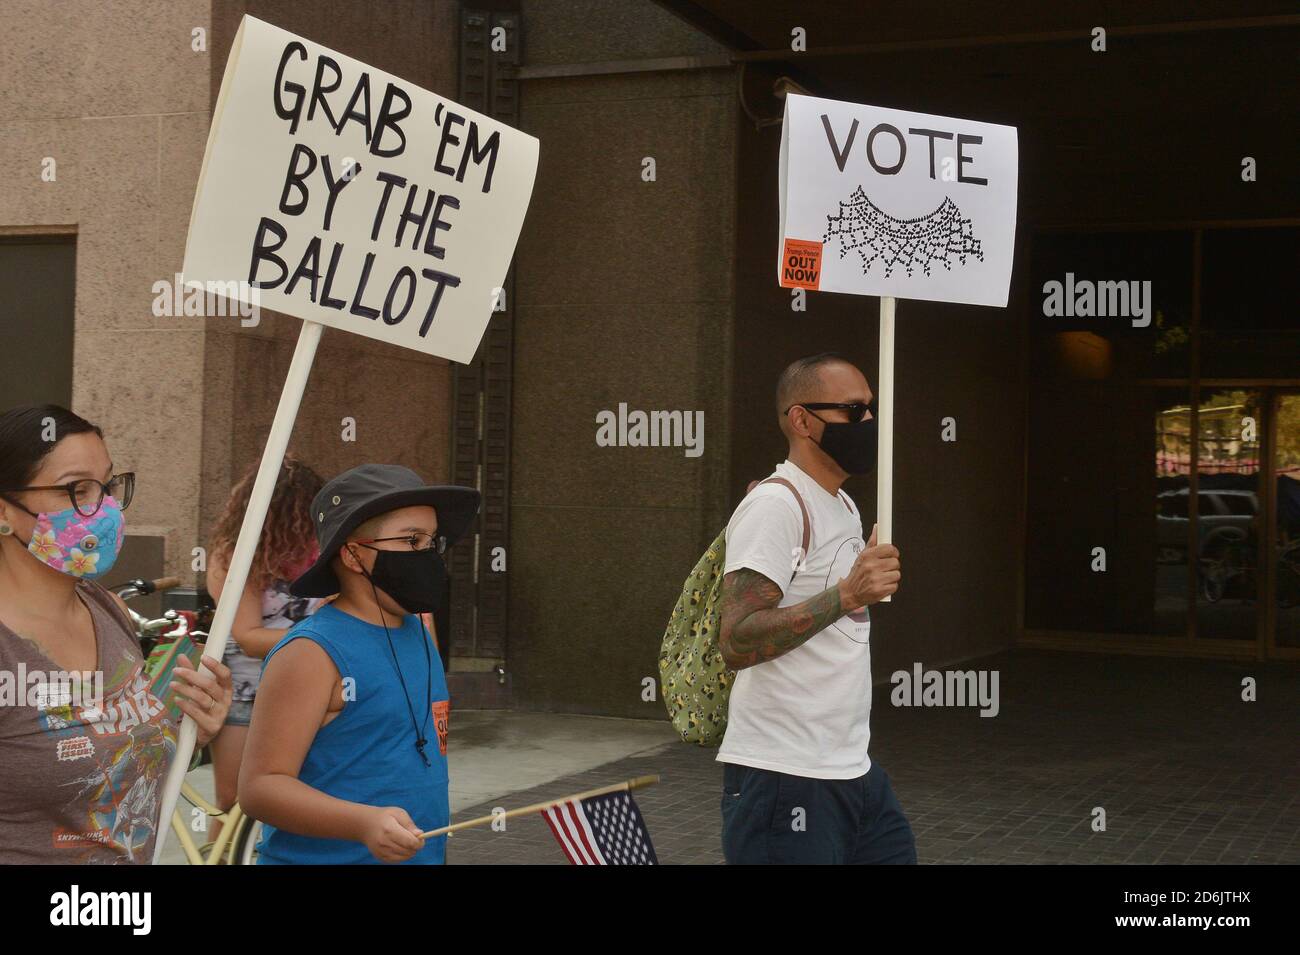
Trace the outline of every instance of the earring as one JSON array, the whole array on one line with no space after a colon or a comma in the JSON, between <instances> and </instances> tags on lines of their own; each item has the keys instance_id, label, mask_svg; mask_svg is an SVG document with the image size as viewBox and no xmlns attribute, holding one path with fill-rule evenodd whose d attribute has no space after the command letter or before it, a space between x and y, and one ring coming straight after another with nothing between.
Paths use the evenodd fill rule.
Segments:
<instances>
[{"instance_id":1,"label":"earring","mask_svg":"<svg viewBox=\"0 0 1300 955\"><path fill-rule=\"evenodd\" d=\"M0 522L0 536L7 536L13 534L13 528L8 522Z\"/></svg>"}]
</instances>

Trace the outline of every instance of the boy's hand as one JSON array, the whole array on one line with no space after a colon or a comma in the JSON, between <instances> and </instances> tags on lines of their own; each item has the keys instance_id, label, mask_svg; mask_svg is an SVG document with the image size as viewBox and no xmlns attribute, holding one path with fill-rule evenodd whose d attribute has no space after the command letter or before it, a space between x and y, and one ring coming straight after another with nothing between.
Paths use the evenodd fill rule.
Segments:
<instances>
[{"instance_id":1,"label":"boy's hand","mask_svg":"<svg viewBox=\"0 0 1300 955\"><path fill-rule=\"evenodd\" d=\"M375 858L382 862L402 862L412 857L424 847L424 841L419 838L420 830L405 810L399 807L372 808L370 817L365 827L363 842Z\"/></svg>"}]
</instances>

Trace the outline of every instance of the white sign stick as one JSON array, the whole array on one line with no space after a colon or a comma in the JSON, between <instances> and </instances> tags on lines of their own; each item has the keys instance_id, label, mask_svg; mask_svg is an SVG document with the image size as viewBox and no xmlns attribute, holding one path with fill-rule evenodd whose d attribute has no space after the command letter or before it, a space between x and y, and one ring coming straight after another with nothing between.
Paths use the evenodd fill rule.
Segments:
<instances>
[{"instance_id":1,"label":"white sign stick","mask_svg":"<svg viewBox=\"0 0 1300 955\"><path fill-rule=\"evenodd\" d=\"M880 296L880 318L879 367L876 394L878 414L877 511L876 541L878 545L892 543L892 503L895 337L895 298L891 296ZM886 595L881 602L890 602L892 595Z\"/></svg>"},{"instance_id":2,"label":"white sign stick","mask_svg":"<svg viewBox=\"0 0 1300 955\"><path fill-rule=\"evenodd\" d=\"M264 522L289 442L323 327L314 321L304 320L260 464L203 655L207 658L221 660L256 551ZM197 730L193 720L187 717L182 720L176 754L169 768L164 789L153 862L158 864L183 780L188 771L196 740Z\"/></svg>"}]
</instances>

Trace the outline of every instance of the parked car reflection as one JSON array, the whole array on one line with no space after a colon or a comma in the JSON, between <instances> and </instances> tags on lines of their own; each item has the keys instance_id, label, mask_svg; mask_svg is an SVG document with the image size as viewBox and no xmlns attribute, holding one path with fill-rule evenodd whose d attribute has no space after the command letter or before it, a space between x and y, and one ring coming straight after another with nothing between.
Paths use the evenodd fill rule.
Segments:
<instances>
[{"instance_id":1,"label":"parked car reflection","mask_svg":"<svg viewBox=\"0 0 1300 955\"><path fill-rule=\"evenodd\" d=\"M1198 584L1204 599L1214 602L1227 597L1254 599L1256 595L1256 573L1258 494L1250 490L1214 488L1198 490L1197 556ZM1161 563L1185 563L1188 535L1188 488L1164 491L1157 495L1157 535Z\"/></svg>"}]
</instances>

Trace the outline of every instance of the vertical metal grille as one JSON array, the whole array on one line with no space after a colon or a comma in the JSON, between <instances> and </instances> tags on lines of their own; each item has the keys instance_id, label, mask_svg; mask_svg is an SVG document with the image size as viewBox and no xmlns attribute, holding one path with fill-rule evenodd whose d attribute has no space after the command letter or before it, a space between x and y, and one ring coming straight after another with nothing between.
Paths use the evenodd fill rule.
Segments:
<instances>
[{"instance_id":1,"label":"vertical metal grille","mask_svg":"<svg viewBox=\"0 0 1300 955\"><path fill-rule=\"evenodd\" d=\"M494 552L508 547L511 388L513 339L514 290L513 268L504 283L504 310L494 312L475 359L468 365L453 364L452 470L454 483L478 487L484 497L472 544L468 539L452 552L451 567L455 581L451 604L451 651L456 656L505 658L507 625L507 586L505 573L492 570ZM518 124L518 84L514 72L519 63L519 13L462 8L461 25L459 103L513 126ZM494 52L491 48L495 28L504 30L506 51Z\"/></svg>"}]
</instances>

